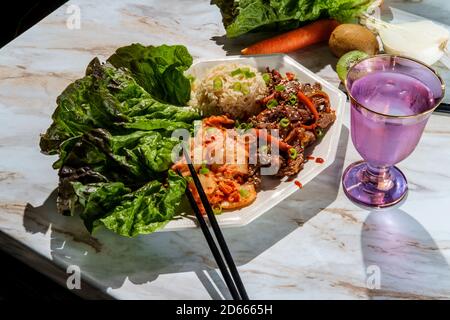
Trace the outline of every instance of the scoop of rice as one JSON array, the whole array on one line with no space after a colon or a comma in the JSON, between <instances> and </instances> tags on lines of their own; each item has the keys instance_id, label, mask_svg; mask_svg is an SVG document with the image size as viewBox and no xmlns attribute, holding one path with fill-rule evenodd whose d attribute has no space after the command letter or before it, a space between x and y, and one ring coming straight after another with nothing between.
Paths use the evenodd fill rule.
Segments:
<instances>
[{"instance_id":1,"label":"scoop of rice","mask_svg":"<svg viewBox=\"0 0 450 320\"><path fill-rule=\"evenodd\" d=\"M243 119L259 113L261 109L257 101L265 97L267 90L266 85L261 73L252 66L234 63L227 63L218 65L208 71L206 77L194 81L190 104L192 106L200 111L205 115L224 114L228 114L235 118Z\"/></svg>"}]
</instances>

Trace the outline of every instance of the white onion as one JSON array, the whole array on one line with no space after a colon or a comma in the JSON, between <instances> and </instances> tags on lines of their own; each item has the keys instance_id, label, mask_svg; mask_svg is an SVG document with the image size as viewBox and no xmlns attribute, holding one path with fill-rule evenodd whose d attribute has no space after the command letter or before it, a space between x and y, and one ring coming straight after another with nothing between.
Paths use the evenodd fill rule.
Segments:
<instances>
[{"instance_id":1,"label":"white onion","mask_svg":"<svg viewBox=\"0 0 450 320\"><path fill-rule=\"evenodd\" d=\"M381 39L385 52L392 54L396 54L413 58L425 63L431 65L441 59L444 55L449 38L449 31L446 29L428 20L395 24L388 23L364 14L360 22L373 31L377 32Z\"/></svg>"}]
</instances>

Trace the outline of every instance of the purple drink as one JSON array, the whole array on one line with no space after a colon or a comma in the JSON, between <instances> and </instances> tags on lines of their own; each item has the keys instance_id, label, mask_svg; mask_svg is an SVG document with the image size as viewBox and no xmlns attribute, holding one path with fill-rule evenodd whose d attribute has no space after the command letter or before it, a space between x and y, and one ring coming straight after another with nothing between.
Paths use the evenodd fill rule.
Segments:
<instances>
[{"instance_id":1,"label":"purple drink","mask_svg":"<svg viewBox=\"0 0 450 320\"><path fill-rule=\"evenodd\" d=\"M374 113L370 113L364 109L352 108L351 113L352 140L356 148L363 158L374 166L388 166L393 165L408 157L415 148L421 136L428 118L424 118L419 121L404 119L400 125L398 120L391 121ZM435 106L435 101L433 93L424 83L409 75L387 71L378 71L369 74L355 81L352 86L351 92L354 99L374 112L392 116L412 116L427 111Z\"/></svg>"},{"instance_id":2,"label":"purple drink","mask_svg":"<svg viewBox=\"0 0 450 320\"><path fill-rule=\"evenodd\" d=\"M346 85L351 101L351 133L353 144L364 160L350 165L343 174L343 188L347 196L354 201L370 207L385 207L393 205L402 200L408 191L406 179L402 172L394 165L403 160L412 153L419 141L431 113L444 97L444 86L439 76L428 66L404 57L385 55L381 55L368 58L358 63L350 69L347 78Z\"/></svg>"}]
</instances>

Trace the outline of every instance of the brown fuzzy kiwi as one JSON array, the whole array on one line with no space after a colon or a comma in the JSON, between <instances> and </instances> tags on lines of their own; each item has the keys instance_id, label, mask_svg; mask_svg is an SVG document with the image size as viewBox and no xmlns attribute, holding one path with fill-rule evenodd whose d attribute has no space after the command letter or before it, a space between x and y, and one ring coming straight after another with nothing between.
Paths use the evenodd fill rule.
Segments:
<instances>
[{"instance_id":1,"label":"brown fuzzy kiwi","mask_svg":"<svg viewBox=\"0 0 450 320\"><path fill-rule=\"evenodd\" d=\"M365 52L370 55L375 55L379 50L379 45L376 36L370 31L366 28L360 25L354 24L342 24L337 27L333 32L330 37L329 42L329 46L331 50L335 56L340 57L346 53L350 51L357 50Z\"/></svg>"}]
</instances>

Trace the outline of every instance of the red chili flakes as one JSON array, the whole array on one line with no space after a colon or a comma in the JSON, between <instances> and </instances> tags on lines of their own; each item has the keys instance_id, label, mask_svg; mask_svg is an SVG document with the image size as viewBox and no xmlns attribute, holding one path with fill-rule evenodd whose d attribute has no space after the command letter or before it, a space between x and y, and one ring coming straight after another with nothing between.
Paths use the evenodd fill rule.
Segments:
<instances>
[{"instance_id":1,"label":"red chili flakes","mask_svg":"<svg viewBox=\"0 0 450 320\"><path fill-rule=\"evenodd\" d=\"M319 164L322 164L326 161L322 158L318 158L314 161Z\"/></svg>"},{"instance_id":2,"label":"red chili flakes","mask_svg":"<svg viewBox=\"0 0 450 320\"><path fill-rule=\"evenodd\" d=\"M291 81L295 79L295 75L293 73L289 72L288 73L287 71L286 76L289 81Z\"/></svg>"},{"instance_id":3,"label":"red chili flakes","mask_svg":"<svg viewBox=\"0 0 450 320\"><path fill-rule=\"evenodd\" d=\"M295 182L294 182L296 186L300 188L301 190L303 187L303 185L299 182L301 181L295 180Z\"/></svg>"}]
</instances>

